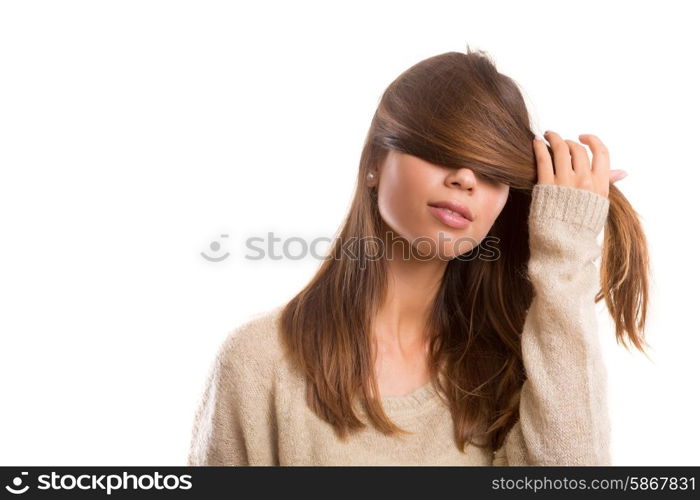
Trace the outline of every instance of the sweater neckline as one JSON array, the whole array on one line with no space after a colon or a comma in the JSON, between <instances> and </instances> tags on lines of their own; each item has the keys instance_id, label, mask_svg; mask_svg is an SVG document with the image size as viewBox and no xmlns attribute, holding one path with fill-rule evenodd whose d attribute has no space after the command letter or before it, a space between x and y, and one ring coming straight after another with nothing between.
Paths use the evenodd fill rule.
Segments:
<instances>
[{"instance_id":1,"label":"sweater neckline","mask_svg":"<svg viewBox=\"0 0 700 500\"><path fill-rule=\"evenodd\" d=\"M393 412L414 410L419 408L436 398L437 394L432 382L426 384L417 388L408 394L399 396L386 396L381 398L381 403L384 408Z\"/></svg>"}]
</instances>

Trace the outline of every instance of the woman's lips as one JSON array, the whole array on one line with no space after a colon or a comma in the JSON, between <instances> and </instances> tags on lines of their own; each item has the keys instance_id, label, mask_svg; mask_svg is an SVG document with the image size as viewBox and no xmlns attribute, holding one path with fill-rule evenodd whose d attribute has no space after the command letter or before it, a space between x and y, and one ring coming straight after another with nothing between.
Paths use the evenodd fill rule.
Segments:
<instances>
[{"instance_id":1,"label":"woman's lips","mask_svg":"<svg viewBox=\"0 0 700 500\"><path fill-rule=\"evenodd\" d=\"M457 213L446 208L435 207L428 205L428 207L431 212L438 220L451 227L459 229L464 229L472 222Z\"/></svg>"}]
</instances>

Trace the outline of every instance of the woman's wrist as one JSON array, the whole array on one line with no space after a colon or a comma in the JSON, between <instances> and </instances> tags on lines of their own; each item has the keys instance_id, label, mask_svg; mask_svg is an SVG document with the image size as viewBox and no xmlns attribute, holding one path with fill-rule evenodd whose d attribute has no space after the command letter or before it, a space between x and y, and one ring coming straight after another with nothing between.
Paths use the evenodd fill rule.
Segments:
<instances>
[{"instance_id":1,"label":"woman's wrist","mask_svg":"<svg viewBox=\"0 0 700 500\"><path fill-rule=\"evenodd\" d=\"M591 191L567 186L555 185L536 184L533 188L529 219L550 219L561 220L579 228L585 228L598 234L606 223L609 207L609 199Z\"/></svg>"}]
</instances>

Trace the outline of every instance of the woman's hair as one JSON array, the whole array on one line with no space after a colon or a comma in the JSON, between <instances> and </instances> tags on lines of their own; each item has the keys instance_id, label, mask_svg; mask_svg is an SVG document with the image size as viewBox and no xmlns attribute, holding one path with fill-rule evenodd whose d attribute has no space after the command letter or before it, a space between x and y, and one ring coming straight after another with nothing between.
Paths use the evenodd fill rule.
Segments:
<instances>
[{"instance_id":1,"label":"woman's hair","mask_svg":"<svg viewBox=\"0 0 700 500\"><path fill-rule=\"evenodd\" d=\"M367 242L384 241L383 226L377 205L376 191L364 183L368 172L378 170L389 150L410 154L431 163L456 168L471 168L480 177L510 185L508 200L488 235L498 238L500 255L495 261L472 258L480 247L449 261L427 320L431 381L449 404L453 419L455 441L462 451L468 443L498 449L519 416L519 391L525 379L520 340L526 314L534 296L527 272L529 252L528 216L533 185L538 181L528 110L520 91L513 79L499 73L487 54L467 48L467 53L449 52L422 60L399 75L383 93L371 123L360 157L356 188L349 212L339 229L329 253L310 282L282 308L279 325L285 351L305 379L307 404L319 417L331 424L340 438L366 426L352 407L358 397L373 424L386 435L408 432L394 424L382 409L374 368L375 356L370 327L387 287L387 261L373 256ZM594 302L604 299L614 321L617 341L629 349L627 341L644 352L643 333L647 309L649 266L646 239L635 211L617 188L610 184L610 205L601 258L601 284ZM479 436L485 437L485 444L476 443Z\"/></svg>"}]
</instances>

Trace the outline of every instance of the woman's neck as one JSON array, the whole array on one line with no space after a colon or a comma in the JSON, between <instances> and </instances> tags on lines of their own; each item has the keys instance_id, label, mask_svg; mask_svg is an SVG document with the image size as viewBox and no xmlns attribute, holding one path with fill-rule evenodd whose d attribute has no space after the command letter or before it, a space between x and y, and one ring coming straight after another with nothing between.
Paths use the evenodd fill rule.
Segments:
<instances>
[{"instance_id":1,"label":"woman's neck","mask_svg":"<svg viewBox=\"0 0 700 500\"><path fill-rule=\"evenodd\" d=\"M426 325L436 295L439 289L447 262L439 259L422 261L411 259L403 259L399 253L397 258L387 259L387 289L373 321L373 330L378 342L393 349L410 351L423 347L427 339Z\"/></svg>"}]
</instances>

